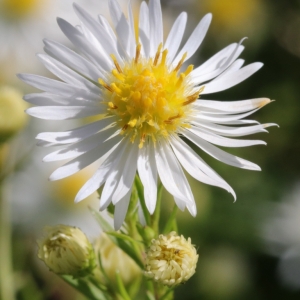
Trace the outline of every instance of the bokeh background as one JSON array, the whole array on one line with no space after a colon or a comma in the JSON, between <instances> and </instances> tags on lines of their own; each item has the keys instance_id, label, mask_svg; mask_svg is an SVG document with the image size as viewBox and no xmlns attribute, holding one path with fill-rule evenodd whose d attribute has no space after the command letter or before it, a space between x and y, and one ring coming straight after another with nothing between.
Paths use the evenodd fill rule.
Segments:
<instances>
[{"instance_id":1,"label":"bokeh background","mask_svg":"<svg viewBox=\"0 0 300 300\"><path fill-rule=\"evenodd\" d=\"M196 66L230 43L240 41L244 36L249 38L242 43L247 47L241 55L247 62L261 61L265 66L249 79L230 90L213 95L212 100L237 100L266 97L277 100L256 113L253 118L262 123L276 122L281 128L271 127L268 134L258 134L255 138L266 140L268 145L239 149L229 149L230 152L261 165L262 172L247 171L224 165L203 153L199 153L236 191L238 200L234 204L232 196L225 191L207 186L190 179L197 203L198 213L196 218L191 217L188 212L178 213L179 232L190 237L198 249L199 257L197 272L186 284L177 288L176 299L196 300L200 299L221 300L300 299L300 135L300 0L162 0L166 32L182 9L190 15L185 39L200 19L208 12L213 12L213 22L204 41L193 62ZM54 39L70 46L56 24L56 16L64 17L74 24L78 21L72 9L72 0L0 0L0 147L1 212L7 223L1 223L1 230L7 233L11 228L14 282L17 292L17 299L32 300L84 299L49 271L36 258L36 241L44 226L60 223L78 226L92 239L100 234L100 229L89 212L88 205L97 208L97 194L93 195L82 203L74 205L73 200L76 193L93 171L93 166L69 178L56 182L49 182L47 178L57 165L49 163L42 163L42 157L50 150L36 147L34 138L38 132L60 130L77 126L74 122L42 122L28 118L19 112L27 107L21 100L22 94L34 91L17 80L15 74L21 72L47 74L34 54L43 51L42 38ZM107 0L76 0L95 16L98 12L108 17ZM163 214L167 218L173 205L169 195L164 193ZM137 14L139 1L134 1L134 9ZM127 2L122 0L121 4L125 6Z\"/></svg>"}]
</instances>

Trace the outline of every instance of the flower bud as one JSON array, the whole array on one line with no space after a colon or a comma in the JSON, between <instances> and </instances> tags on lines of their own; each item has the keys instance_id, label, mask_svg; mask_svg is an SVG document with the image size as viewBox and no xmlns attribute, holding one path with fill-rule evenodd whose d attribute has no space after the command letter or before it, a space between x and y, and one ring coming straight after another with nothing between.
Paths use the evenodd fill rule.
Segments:
<instances>
[{"instance_id":1,"label":"flower bud","mask_svg":"<svg viewBox=\"0 0 300 300\"><path fill-rule=\"evenodd\" d=\"M147 253L145 268L146 268L145 275L146 276L153 279L157 282L170 286L174 286L178 284L186 282L195 272L198 256L195 248L191 243L191 239L186 240L182 235L178 236L176 232L172 232L167 235L159 235L159 238L151 240L151 245Z\"/></svg>"},{"instance_id":2,"label":"flower bud","mask_svg":"<svg viewBox=\"0 0 300 300\"><path fill-rule=\"evenodd\" d=\"M128 286L131 282L135 281L141 277L141 270L135 262L122 250L114 243L111 240L105 233L102 233L100 237L96 241L94 246L96 255L100 252L101 262L104 270L111 283L116 284L116 271L118 271L123 283ZM102 277L104 278L103 275L99 275Z\"/></svg>"},{"instance_id":3,"label":"flower bud","mask_svg":"<svg viewBox=\"0 0 300 300\"><path fill-rule=\"evenodd\" d=\"M27 116L24 112L27 106L24 100L23 102L22 96L19 92L11 87L6 86L2 86L0 89L0 143L4 142L17 133L25 126L27 120Z\"/></svg>"},{"instance_id":4,"label":"flower bud","mask_svg":"<svg viewBox=\"0 0 300 300\"><path fill-rule=\"evenodd\" d=\"M90 274L96 266L95 255L93 248L91 244L83 232L79 228L63 225L58 225L51 227L46 227L45 230L46 236L42 239L38 241L39 250L38 253L38 257L43 260L50 270L57 274L66 275L72 275L75 277L81 277Z\"/></svg>"}]
</instances>

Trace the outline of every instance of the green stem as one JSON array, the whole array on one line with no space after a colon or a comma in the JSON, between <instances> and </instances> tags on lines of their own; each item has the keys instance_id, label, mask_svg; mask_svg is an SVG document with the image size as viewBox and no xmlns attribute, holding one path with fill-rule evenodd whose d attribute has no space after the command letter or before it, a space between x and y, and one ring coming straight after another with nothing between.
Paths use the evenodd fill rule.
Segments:
<instances>
[{"instance_id":1,"label":"green stem","mask_svg":"<svg viewBox=\"0 0 300 300\"><path fill-rule=\"evenodd\" d=\"M11 261L12 263L11 252L11 235L10 212L10 208L9 204L3 196L3 189L2 191L3 182L0 182L0 243L0 295L0 299L7 300L11 300L15 299L14 291L13 278L13 271Z\"/></svg>"},{"instance_id":2,"label":"green stem","mask_svg":"<svg viewBox=\"0 0 300 300\"><path fill-rule=\"evenodd\" d=\"M158 189L157 195L157 199L156 208L154 213L152 217L152 228L157 235L158 235L159 231L159 223L161 208L161 202L163 187L162 183L160 183Z\"/></svg>"},{"instance_id":3,"label":"green stem","mask_svg":"<svg viewBox=\"0 0 300 300\"><path fill-rule=\"evenodd\" d=\"M138 175L136 175L135 178L135 184L138 194L138 198L139 196L141 206L143 211L147 226L151 226L151 220L150 215L146 206L145 200L144 197L144 191L142 183Z\"/></svg>"}]
</instances>

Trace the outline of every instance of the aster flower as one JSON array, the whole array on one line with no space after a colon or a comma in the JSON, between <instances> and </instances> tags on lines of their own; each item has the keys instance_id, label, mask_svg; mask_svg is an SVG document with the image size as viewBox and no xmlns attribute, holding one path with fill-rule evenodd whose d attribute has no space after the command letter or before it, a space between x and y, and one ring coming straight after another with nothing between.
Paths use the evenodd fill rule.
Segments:
<instances>
[{"instance_id":1,"label":"aster flower","mask_svg":"<svg viewBox=\"0 0 300 300\"><path fill-rule=\"evenodd\" d=\"M146 205L150 213L155 212L158 177L181 210L188 209L192 215L196 216L196 206L192 192L183 170L201 182L225 189L235 197L233 189L212 169L202 159L185 140L190 141L216 159L233 166L253 170L261 169L255 164L227 153L215 146L242 147L266 143L258 140L239 140L231 138L266 131L265 128L275 124L260 124L253 120L241 120L269 103L270 99L262 98L231 102L204 100L203 95L225 90L243 81L262 67L262 63L254 63L243 67L244 60L238 58L244 48L240 43L232 43L195 69L190 65L184 69L183 65L196 51L204 39L212 18L211 13L204 16L181 49L180 47L187 20L187 13L181 13L174 23L166 39L164 39L162 13L159 0L150 0L148 5L144 1L140 7L138 38L135 36L134 19L129 2L127 19L116 0L110 0L109 6L113 26L100 14L97 21L78 5L74 3L74 9L82 24L75 27L62 19L57 19L60 28L77 49L78 53L56 42L44 40L46 54L37 55L48 70L63 81L55 80L35 75L21 74L19 79L45 92L26 95L24 99L38 107L28 108L27 113L35 117L50 120L65 120L98 115L99 120L85 126L62 132L43 132L36 137L40 146L64 146L44 157L44 161L56 161L72 159L49 176L52 181L72 175L97 160L100 167L78 192L75 201L80 201L104 185L100 200L100 210L104 210L112 202L115 206L115 228L120 228L125 217L130 198L134 178L137 171L143 184Z\"/></svg>"}]
</instances>

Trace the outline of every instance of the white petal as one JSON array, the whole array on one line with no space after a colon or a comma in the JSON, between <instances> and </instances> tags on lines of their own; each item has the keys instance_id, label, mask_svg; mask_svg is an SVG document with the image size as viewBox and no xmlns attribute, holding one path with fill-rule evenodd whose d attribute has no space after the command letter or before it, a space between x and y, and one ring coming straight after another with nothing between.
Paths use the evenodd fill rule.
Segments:
<instances>
[{"instance_id":1,"label":"white petal","mask_svg":"<svg viewBox=\"0 0 300 300\"><path fill-rule=\"evenodd\" d=\"M226 74L223 76L222 74L218 77L212 81L205 85L205 87L202 93L203 94L207 94L214 93L228 89L238 84L243 81L249 77L261 68L264 65L261 63L252 63L235 72Z\"/></svg>"},{"instance_id":2,"label":"white petal","mask_svg":"<svg viewBox=\"0 0 300 300\"><path fill-rule=\"evenodd\" d=\"M113 63L104 58L102 54L98 52L91 42L86 39L82 32L78 30L78 29L74 27L66 21L62 19L58 18L57 21L59 26L68 39L72 42L75 47L82 53L103 72L106 72L103 70L110 70Z\"/></svg>"},{"instance_id":3,"label":"white petal","mask_svg":"<svg viewBox=\"0 0 300 300\"><path fill-rule=\"evenodd\" d=\"M250 126L242 127L233 127L220 125L204 121L196 120L198 121L192 121L192 123L197 125L203 128L203 127L208 129L215 133L220 135L227 136L235 137L248 135L257 133L262 132L266 132L268 131L264 129L272 126L277 126L277 124L273 123L262 124Z\"/></svg>"},{"instance_id":4,"label":"white petal","mask_svg":"<svg viewBox=\"0 0 300 300\"><path fill-rule=\"evenodd\" d=\"M139 37L142 45L142 49L141 50L143 54L144 52L145 57L148 58L150 53L150 34L149 15L149 10L147 4L143 1L141 4L140 8L139 23Z\"/></svg>"},{"instance_id":5,"label":"white petal","mask_svg":"<svg viewBox=\"0 0 300 300\"><path fill-rule=\"evenodd\" d=\"M135 54L135 50L136 50L135 46L136 42L134 23L134 19L131 2L130 0L128 3L128 22L130 30L130 35L129 33L130 39L130 48L129 53L132 54L132 58Z\"/></svg>"},{"instance_id":6,"label":"white petal","mask_svg":"<svg viewBox=\"0 0 300 300\"><path fill-rule=\"evenodd\" d=\"M242 60L238 60L234 62L233 62L236 58L238 54L240 54L237 50L235 54L233 57L225 58L223 58L219 67L213 71L195 76L192 80L194 85L198 85L199 84L210 80L222 74L222 76L227 72L233 71L240 68L242 65L244 61ZM225 60L224 64L223 60ZM227 60L230 59L229 61Z\"/></svg>"},{"instance_id":7,"label":"white petal","mask_svg":"<svg viewBox=\"0 0 300 300\"><path fill-rule=\"evenodd\" d=\"M76 196L75 201L76 202L78 202L84 199L90 195L102 186L102 185L107 179L115 163L119 156L119 152L124 148L124 140L123 140L116 146L109 151L105 156L101 158L99 162L100 166L94 174L84 185L80 190ZM101 206L100 204L100 209L105 209Z\"/></svg>"},{"instance_id":8,"label":"white petal","mask_svg":"<svg viewBox=\"0 0 300 300\"><path fill-rule=\"evenodd\" d=\"M171 144L177 158L182 165L190 175L199 181L203 182L203 183L211 185L220 187L226 190L231 193L235 199L235 194L232 188L213 170L184 142L178 138L172 137L172 140Z\"/></svg>"},{"instance_id":9,"label":"white petal","mask_svg":"<svg viewBox=\"0 0 300 300\"><path fill-rule=\"evenodd\" d=\"M226 67L238 57L244 49L244 46L241 45L236 43L233 43L223 49L214 55L209 59L198 67L196 68L192 71L191 76L195 77L195 78L199 76L206 76L206 75L216 71L217 70L223 69L224 71L224 67Z\"/></svg>"},{"instance_id":10,"label":"white petal","mask_svg":"<svg viewBox=\"0 0 300 300\"><path fill-rule=\"evenodd\" d=\"M61 179L69 176L76 173L94 162L100 158L104 155L115 146L116 146L114 139L109 139L104 143L90 151L72 160L56 170L51 174L49 179L54 181L55 180Z\"/></svg>"},{"instance_id":11,"label":"white petal","mask_svg":"<svg viewBox=\"0 0 300 300\"><path fill-rule=\"evenodd\" d=\"M131 192L131 188L126 195L125 194L121 200L115 205L114 218L114 226L115 230L119 230L121 227L125 219L129 204L130 200Z\"/></svg>"},{"instance_id":12,"label":"white petal","mask_svg":"<svg viewBox=\"0 0 300 300\"><path fill-rule=\"evenodd\" d=\"M52 143L59 144L64 144L75 143L94 135L95 134L100 131L104 129L115 121L115 118L107 118L100 120L78 128L63 132L47 132L41 133L37 135L36 139Z\"/></svg>"},{"instance_id":13,"label":"white petal","mask_svg":"<svg viewBox=\"0 0 300 300\"><path fill-rule=\"evenodd\" d=\"M47 162L54 161L69 159L73 158L88 152L90 151L101 144L103 144L110 136L114 134L115 130L116 129L112 128L111 129L100 132L91 137L80 142L75 144L73 144L65 148L57 150L49 154L43 158L43 161ZM114 138L116 145L123 138L119 135L112 137L113 140Z\"/></svg>"},{"instance_id":14,"label":"white petal","mask_svg":"<svg viewBox=\"0 0 300 300\"><path fill-rule=\"evenodd\" d=\"M157 169L155 161L155 155L154 146L152 142L147 141L144 146L140 149L138 157L138 172L141 180L144 187L144 196L146 205L148 210L150 214L153 214L156 206L157 196Z\"/></svg>"},{"instance_id":15,"label":"white petal","mask_svg":"<svg viewBox=\"0 0 300 300\"><path fill-rule=\"evenodd\" d=\"M116 0L110 0L109 3L109 8L111 17L120 42L123 48L127 54L131 57L133 57L135 53L134 52L135 48L132 48L132 45L135 45L135 41L134 38L131 33L130 27L125 16L122 11L122 10L120 6Z\"/></svg>"},{"instance_id":16,"label":"white petal","mask_svg":"<svg viewBox=\"0 0 300 300\"><path fill-rule=\"evenodd\" d=\"M33 94L28 94L23 97L23 98L25 101L34 105L43 106L63 105L69 105L70 103L70 98L61 97L57 95L46 93L31 93Z\"/></svg>"},{"instance_id":17,"label":"white petal","mask_svg":"<svg viewBox=\"0 0 300 300\"><path fill-rule=\"evenodd\" d=\"M187 204L186 202L176 197L174 197L174 200L176 204L181 211L184 211Z\"/></svg>"},{"instance_id":18,"label":"white petal","mask_svg":"<svg viewBox=\"0 0 300 300\"><path fill-rule=\"evenodd\" d=\"M238 120L246 117L252 114L258 110L260 108L256 108L256 109L250 111L246 113L238 114L226 114L220 115L210 114L205 112L199 113L195 115L194 116L195 119L211 121L219 124L225 124L228 122Z\"/></svg>"},{"instance_id":19,"label":"white petal","mask_svg":"<svg viewBox=\"0 0 300 300\"><path fill-rule=\"evenodd\" d=\"M218 111L229 113L239 113L248 111L263 107L264 106L271 102L271 100L267 98L257 98L255 99L244 100L236 101L225 101L205 100L201 99L194 102L193 104L201 110L201 108L210 108L215 110Z\"/></svg>"},{"instance_id":20,"label":"white petal","mask_svg":"<svg viewBox=\"0 0 300 300\"><path fill-rule=\"evenodd\" d=\"M254 170L261 170L259 166L253 163L238 157L230 154L220 149L200 138L196 135L185 129L184 134L185 136L194 143L200 148L207 153L216 159L226 164L245 169Z\"/></svg>"},{"instance_id":21,"label":"white petal","mask_svg":"<svg viewBox=\"0 0 300 300\"><path fill-rule=\"evenodd\" d=\"M138 141L130 145L130 150L128 154L124 159L125 159L125 164L123 170L121 170L121 176L119 182L118 180L118 185L113 195L112 200L114 204L118 202L132 187L133 181L136 173L137 167L138 150L139 150L138 146Z\"/></svg>"},{"instance_id":22,"label":"white petal","mask_svg":"<svg viewBox=\"0 0 300 300\"><path fill-rule=\"evenodd\" d=\"M37 118L45 119L50 120L63 120L81 118L92 116L99 114L103 114L106 110L102 107L97 107L93 106L89 107L85 106L43 106L39 107L33 107L26 110L26 113Z\"/></svg>"},{"instance_id":23,"label":"white petal","mask_svg":"<svg viewBox=\"0 0 300 300\"><path fill-rule=\"evenodd\" d=\"M91 63L87 60L78 54L66 47L56 42L44 39L45 48L44 46L45 52L71 68L77 72L92 80L97 83L99 77L103 77L104 74Z\"/></svg>"},{"instance_id":24,"label":"white petal","mask_svg":"<svg viewBox=\"0 0 300 300\"><path fill-rule=\"evenodd\" d=\"M32 86L43 91L44 91L62 96L69 97L73 95L76 91L80 90L80 89L76 87L66 83L59 81L47 78L42 76L30 74L18 74L17 76L23 81Z\"/></svg>"},{"instance_id":25,"label":"white petal","mask_svg":"<svg viewBox=\"0 0 300 300\"><path fill-rule=\"evenodd\" d=\"M156 52L160 43L163 43L163 31L162 12L161 7L160 0L149 0L149 13L150 33L150 56L154 56Z\"/></svg>"},{"instance_id":26,"label":"white petal","mask_svg":"<svg viewBox=\"0 0 300 300\"><path fill-rule=\"evenodd\" d=\"M229 147L245 147L262 144L262 145L266 145L267 144L263 141L259 140L241 140L228 138L220 136L210 131L203 128L192 126L192 127L188 129L190 131L199 137L209 142L210 143L220 146Z\"/></svg>"},{"instance_id":27,"label":"white petal","mask_svg":"<svg viewBox=\"0 0 300 300\"><path fill-rule=\"evenodd\" d=\"M62 80L72 85L78 86L84 89L88 89L92 91L97 94L101 94L101 91L99 87L98 87L90 81L80 75L67 67L63 64L51 57L47 55L43 54L37 54L38 57L49 71L58 77Z\"/></svg>"},{"instance_id":28,"label":"white petal","mask_svg":"<svg viewBox=\"0 0 300 300\"><path fill-rule=\"evenodd\" d=\"M174 23L163 48L168 49L168 55L167 57L169 62L172 62L178 50L182 40L183 35L185 30L187 19L187 14L186 12L182 12L178 17Z\"/></svg>"},{"instance_id":29,"label":"white petal","mask_svg":"<svg viewBox=\"0 0 300 300\"><path fill-rule=\"evenodd\" d=\"M187 52L187 55L186 60L192 56L196 51L199 47L203 40L206 34L210 24L212 18L212 14L208 13L210 14L205 15L199 23L189 38L184 46L176 57L173 62L174 65L178 64L185 52Z\"/></svg>"},{"instance_id":30,"label":"white petal","mask_svg":"<svg viewBox=\"0 0 300 300\"><path fill-rule=\"evenodd\" d=\"M122 60L118 53L116 45L116 41L112 41L111 37L103 27L86 11L77 4L75 3L74 2L73 6L76 13L79 18L83 23L86 27L93 35L96 38L103 51L101 55L105 56L105 61L111 62L111 59L109 57L110 54L114 54L118 60ZM112 68L112 63L111 63L102 66L108 71Z\"/></svg>"},{"instance_id":31,"label":"white petal","mask_svg":"<svg viewBox=\"0 0 300 300\"><path fill-rule=\"evenodd\" d=\"M246 60L240 59L238 59L232 63L222 74L223 77L226 74L232 73L238 71L243 65L245 61Z\"/></svg>"},{"instance_id":32,"label":"white petal","mask_svg":"<svg viewBox=\"0 0 300 300\"><path fill-rule=\"evenodd\" d=\"M175 197L187 203L194 203L194 198L189 185L181 167L176 158L171 148L166 141L162 140L156 145L155 151L155 155L157 168L159 176L163 184L169 193L170 193Z\"/></svg>"}]
</instances>

